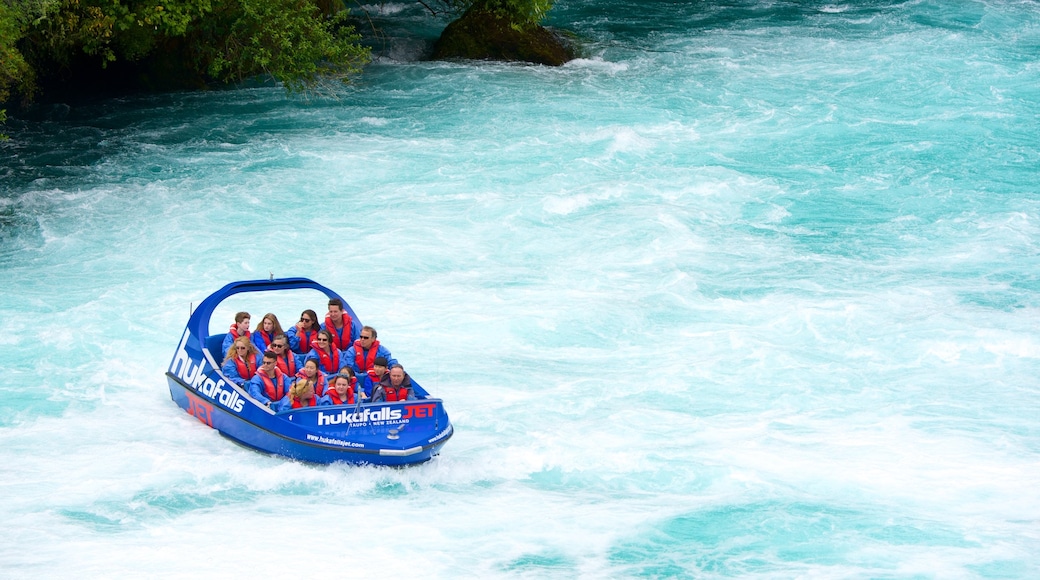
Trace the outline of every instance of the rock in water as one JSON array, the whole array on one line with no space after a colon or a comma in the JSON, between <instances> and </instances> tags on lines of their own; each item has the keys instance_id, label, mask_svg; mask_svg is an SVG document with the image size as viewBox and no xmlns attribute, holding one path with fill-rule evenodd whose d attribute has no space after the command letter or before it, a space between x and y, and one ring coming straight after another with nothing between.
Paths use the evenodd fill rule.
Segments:
<instances>
[{"instance_id":1,"label":"rock in water","mask_svg":"<svg viewBox=\"0 0 1040 580\"><path fill-rule=\"evenodd\" d=\"M528 62L553 66L559 66L575 58L577 54L572 44L558 34L544 27L536 25L522 27L518 30L512 26L510 21L484 8L474 6L460 18L447 26L434 46L432 59L449 59L453 58Z\"/></svg>"}]
</instances>

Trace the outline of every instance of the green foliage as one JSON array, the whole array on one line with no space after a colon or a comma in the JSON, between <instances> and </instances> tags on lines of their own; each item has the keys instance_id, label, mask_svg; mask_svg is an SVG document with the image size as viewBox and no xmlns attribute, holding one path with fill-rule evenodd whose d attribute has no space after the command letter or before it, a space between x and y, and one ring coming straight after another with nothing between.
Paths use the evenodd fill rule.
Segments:
<instances>
[{"instance_id":1,"label":"green foliage","mask_svg":"<svg viewBox=\"0 0 1040 580\"><path fill-rule=\"evenodd\" d=\"M148 34L140 34L145 22L138 26L132 26L135 15L130 7L111 0L31 0L24 4L30 22L23 48L27 56L39 66L66 66L81 54L99 57L101 66L116 60L120 54L128 60L133 60L148 52Z\"/></svg>"},{"instance_id":2,"label":"green foliage","mask_svg":"<svg viewBox=\"0 0 1040 580\"><path fill-rule=\"evenodd\" d=\"M490 3L500 16L512 19L514 26L527 27L537 25L543 20L553 4L553 0L495 0Z\"/></svg>"},{"instance_id":3,"label":"green foliage","mask_svg":"<svg viewBox=\"0 0 1040 580\"><path fill-rule=\"evenodd\" d=\"M489 11L497 16L510 22L515 29L527 28L537 25L543 20L553 5L554 0L441 0L441 4L447 6L452 10L461 13L473 7Z\"/></svg>"},{"instance_id":4,"label":"green foliage","mask_svg":"<svg viewBox=\"0 0 1040 580\"><path fill-rule=\"evenodd\" d=\"M289 91L305 89L328 77L344 81L369 61L369 51L358 44L359 36L346 22L347 14L340 0L24 0L17 2L0 0L0 103L12 88L31 96L33 67L42 73L88 66L104 67L117 62L163 69L156 74L179 74L221 81L232 81L266 73L283 82ZM18 87L17 79L30 79Z\"/></svg>"},{"instance_id":5,"label":"green foliage","mask_svg":"<svg viewBox=\"0 0 1040 580\"><path fill-rule=\"evenodd\" d=\"M34 85L34 78L33 71L16 47L17 42L22 38L25 18L25 12L19 10L16 6L0 0L0 105L8 100L12 88L18 90L24 95L31 96ZM6 119L6 109L0 109L0 123L4 123ZM6 135L0 134L0 139L6 139Z\"/></svg>"},{"instance_id":6,"label":"green foliage","mask_svg":"<svg viewBox=\"0 0 1040 580\"><path fill-rule=\"evenodd\" d=\"M226 23L228 32L221 43L208 43L197 46L208 66L208 73L213 77L225 81L241 79L264 71L282 81L290 90L301 90L314 85L324 78L346 79L349 75L357 73L369 58L369 51L356 44L361 37L346 23L347 11L343 10L329 18L323 18L318 6L309 0L239 0L240 11Z\"/></svg>"}]
</instances>

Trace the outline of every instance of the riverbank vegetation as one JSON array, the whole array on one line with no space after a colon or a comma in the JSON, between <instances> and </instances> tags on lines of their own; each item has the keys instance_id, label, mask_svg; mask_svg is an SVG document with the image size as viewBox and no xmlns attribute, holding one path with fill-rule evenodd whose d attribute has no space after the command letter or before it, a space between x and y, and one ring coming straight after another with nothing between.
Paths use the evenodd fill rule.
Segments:
<instances>
[{"instance_id":1,"label":"riverbank vegetation","mask_svg":"<svg viewBox=\"0 0 1040 580\"><path fill-rule=\"evenodd\" d=\"M368 58L368 50L358 45L358 36L346 20L349 13L340 0L27 0L5 4L0 16L0 51L17 54L33 73L6 87L30 98L35 90L115 67L123 74L136 74L143 87L182 84L188 86L210 81L229 82L264 73L272 75L292 90L301 88L321 76L342 77L358 71Z\"/></svg>"},{"instance_id":2,"label":"riverbank vegetation","mask_svg":"<svg viewBox=\"0 0 1040 580\"><path fill-rule=\"evenodd\" d=\"M0 103L28 102L40 94L86 91L116 93L129 90L166 90L207 87L215 83L231 83L263 74L282 82L289 91L306 90L329 80L346 81L370 61L370 49L364 46L343 0L1 0L0 5ZM437 5L460 16L472 11L495 16L485 20L518 33L536 30L552 6L552 0L422 0L423 6ZM469 56L456 51L449 56L468 58L494 58L494 54Z\"/></svg>"}]
</instances>

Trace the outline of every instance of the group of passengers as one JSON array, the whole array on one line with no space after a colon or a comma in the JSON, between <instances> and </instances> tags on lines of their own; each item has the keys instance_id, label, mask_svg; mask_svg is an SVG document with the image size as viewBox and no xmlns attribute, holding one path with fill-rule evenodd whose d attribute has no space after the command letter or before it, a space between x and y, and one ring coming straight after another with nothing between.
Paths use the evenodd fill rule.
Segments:
<instances>
[{"instance_id":1,"label":"group of passengers","mask_svg":"<svg viewBox=\"0 0 1040 580\"><path fill-rule=\"evenodd\" d=\"M247 312L238 312L222 344L223 363L221 370L228 379L247 390L254 399L276 411L322 405L353 405L365 402L386 402L416 399L410 378L399 363L377 339L376 329L362 325L356 336L352 318L339 298L331 298L324 322L319 324L317 314L312 310L304 310L298 323L285 332L273 312L265 314L258 329L250 333L251 315Z\"/></svg>"}]
</instances>

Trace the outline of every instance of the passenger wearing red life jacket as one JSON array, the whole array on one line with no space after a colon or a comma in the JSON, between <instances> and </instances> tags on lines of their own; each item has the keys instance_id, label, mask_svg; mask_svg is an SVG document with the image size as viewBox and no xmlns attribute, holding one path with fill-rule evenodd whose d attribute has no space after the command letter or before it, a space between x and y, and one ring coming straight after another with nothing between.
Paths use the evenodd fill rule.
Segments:
<instances>
[{"instance_id":1,"label":"passenger wearing red life jacket","mask_svg":"<svg viewBox=\"0 0 1040 580\"><path fill-rule=\"evenodd\" d=\"M365 374L361 374L358 382L362 391L366 397L370 397L375 386L379 384L381 380L385 377L388 371L388 360L384 357L376 357L372 368L368 370ZM349 365L343 369L350 369Z\"/></svg>"},{"instance_id":2,"label":"passenger wearing red life jacket","mask_svg":"<svg viewBox=\"0 0 1040 580\"><path fill-rule=\"evenodd\" d=\"M270 344L269 349L278 355L277 362L278 368L287 376L294 377L302 367L302 362L299 356L292 352L288 347L288 338L283 334L276 334Z\"/></svg>"},{"instance_id":3,"label":"passenger wearing red life jacket","mask_svg":"<svg viewBox=\"0 0 1040 580\"><path fill-rule=\"evenodd\" d=\"M416 399L410 378L400 364L392 366L384 379L374 388L370 402L389 402L411 400Z\"/></svg>"},{"instance_id":4,"label":"passenger wearing red life jacket","mask_svg":"<svg viewBox=\"0 0 1040 580\"><path fill-rule=\"evenodd\" d=\"M289 393L290 408L297 409L310 406L317 406L319 399L315 392L315 384L313 380L304 379L296 381L291 387Z\"/></svg>"},{"instance_id":5,"label":"passenger wearing red life jacket","mask_svg":"<svg viewBox=\"0 0 1040 580\"><path fill-rule=\"evenodd\" d=\"M338 373L339 369L345 364L342 352L332 345L332 338L331 333L325 330L320 330L316 340L312 345L312 350L306 355L305 360L317 359L319 362L319 370L324 374L327 379Z\"/></svg>"},{"instance_id":6,"label":"passenger wearing red life jacket","mask_svg":"<svg viewBox=\"0 0 1040 580\"><path fill-rule=\"evenodd\" d=\"M273 313L266 313L258 327L258 329L252 333L252 339L259 351L263 352L269 349L272 342L277 335L284 334L277 318Z\"/></svg>"},{"instance_id":7,"label":"passenger wearing red life jacket","mask_svg":"<svg viewBox=\"0 0 1040 580\"><path fill-rule=\"evenodd\" d=\"M353 330L352 317L345 310L342 300L335 298L331 298L328 304L329 311L320 329L330 331L333 338L332 345L341 351L347 349L350 345L353 338Z\"/></svg>"},{"instance_id":8,"label":"passenger wearing red life jacket","mask_svg":"<svg viewBox=\"0 0 1040 580\"><path fill-rule=\"evenodd\" d=\"M233 383L244 387L257 371L261 364L261 356L247 334L234 340L221 367L223 374Z\"/></svg>"},{"instance_id":9,"label":"passenger wearing red life jacket","mask_svg":"<svg viewBox=\"0 0 1040 580\"><path fill-rule=\"evenodd\" d=\"M277 355L272 351L264 352L262 365L250 382L248 391L251 396L261 403L275 410L281 410L289 404L289 387L287 377L277 367Z\"/></svg>"},{"instance_id":10,"label":"passenger wearing red life jacket","mask_svg":"<svg viewBox=\"0 0 1040 580\"><path fill-rule=\"evenodd\" d=\"M302 311L300 321L286 332L289 342L290 348L295 352L302 355L308 353L311 349L311 343L316 340L320 327L318 323L317 315L312 309Z\"/></svg>"},{"instance_id":11,"label":"passenger wearing red life jacket","mask_svg":"<svg viewBox=\"0 0 1040 580\"><path fill-rule=\"evenodd\" d=\"M228 333L223 340L222 345L221 356L226 356L229 349L233 342L241 336L249 336L250 320L251 318L249 312L238 312L235 316L235 321L231 326Z\"/></svg>"},{"instance_id":12,"label":"passenger wearing red life jacket","mask_svg":"<svg viewBox=\"0 0 1040 580\"><path fill-rule=\"evenodd\" d=\"M358 338L344 354L347 360L344 364L350 364L357 375L365 374L374 367L376 359L380 357L385 358L390 367L398 363L386 348L382 346L376 338L377 334L375 329L369 326L363 326Z\"/></svg>"},{"instance_id":13,"label":"passenger wearing red life jacket","mask_svg":"<svg viewBox=\"0 0 1040 580\"><path fill-rule=\"evenodd\" d=\"M326 405L354 405L356 401L355 392L356 378L354 381L349 375L340 374L335 377L325 397L322 399L321 404Z\"/></svg>"},{"instance_id":14,"label":"passenger wearing red life jacket","mask_svg":"<svg viewBox=\"0 0 1040 580\"><path fill-rule=\"evenodd\" d=\"M320 398L326 394L328 383L324 374L319 371L318 367L319 363L318 359L310 358L305 361L301 370L295 376L297 381L302 380L314 381L316 396Z\"/></svg>"}]
</instances>

